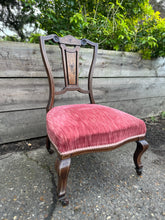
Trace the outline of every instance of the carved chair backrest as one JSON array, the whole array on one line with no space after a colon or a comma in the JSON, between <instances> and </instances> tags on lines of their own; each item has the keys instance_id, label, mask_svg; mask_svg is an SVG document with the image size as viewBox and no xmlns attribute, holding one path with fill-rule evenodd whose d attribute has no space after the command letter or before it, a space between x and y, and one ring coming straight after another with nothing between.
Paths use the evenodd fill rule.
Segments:
<instances>
[{"instance_id":1,"label":"carved chair backrest","mask_svg":"<svg viewBox=\"0 0 165 220\"><path fill-rule=\"evenodd\" d=\"M49 94L49 99L47 107L47 111L49 111L54 105L54 101L55 95L59 95L63 94L68 91L76 91L87 94L89 95L90 103L95 103L94 101L92 89L92 77L97 54L98 44L92 42L87 39L83 39L81 40L77 39L70 35L63 37L59 37L55 34L50 35L46 36L41 36L40 39L40 47L43 60L46 70L48 77L50 93ZM58 43L61 50L62 59L64 76L65 83L65 87L60 91L55 91L55 88L54 81L50 64L48 58L45 46L45 42L50 40L54 43ZM85 90L79 87L79 54L80 47L85 45L89 45L93 47L93 54L91 64L89 69L88 78L88 88L89 89Z\"/></svg>"}]
</instances>

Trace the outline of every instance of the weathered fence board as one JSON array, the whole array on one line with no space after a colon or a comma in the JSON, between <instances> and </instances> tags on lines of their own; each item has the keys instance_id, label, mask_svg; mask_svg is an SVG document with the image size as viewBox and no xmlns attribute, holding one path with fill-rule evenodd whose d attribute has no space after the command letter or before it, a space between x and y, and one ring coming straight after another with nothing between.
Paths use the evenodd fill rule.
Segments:
<instances>
[{"instance_id":1,"label":"weathered fence board","mask_svg":"<svg viewBox=\"0 0 165 220\"><path fill-rule=\"evenodd\" d=\"M157 97L161 97L165 96L165 90L164 92L165 84L165 78L122 78L107 78L106 80L103 78L95 78L93 81L93 90L96 103L100 103L105 102L109 103L112 101L122 101L127 100L129 105L129 101L132 100L148 98ZM1 96L0 103L0 112L9 111L30 109L41 108L45 108L47 104L48 96L48 80L41 78L28 79L22 78L17 79L0 79ZM88 96L77 92L69 92L62 96L57 96L57 105L73 103L89 102ZM59 90L64 87L63 80L58 78L54 80L57 84L56 89ZM81 79L81 83L83 88L85 87L86 83L86 79Z\"/></svg>"},{"instance_id":2,"label":"weathered fence board","mask_svg":"<svg viewBox=\"0 0 165 220\"><path fill-rule=\"evenodd\" d=\"M142 60L139 55L135 53L119 52L111 51L99 50L94 76L95 77L138 77L165 76L165 61L160 58L152 61L148 60ZM0 77L46 77L44 66L40 54L39 45L33 44L22 43L12 42L0 42ZM61 57L59 47L47 46L49 53L54 76L59 77L63 77ZM91 53L90 49L86 49L82 48L80 52L80 77L87 77L87 71L91 58ZM55 56L52 56L53 52L55 52Z\"/></svg>"},{"instance_id":3,"label":"weathered fence board","mask_svg":"<svg viewBox=\"0 0 165 220\"><path fill-rule=\"evenodd\" d=\"M31 138L40 137L44 136L46 133L46 127L45 118L46 114L45 109L34 109L36 110L32 110L5 112L0 114L0 143L4 143L11 142L19 140L23 140Z\"/></svg>"},{"instance_id":4,"label":"weathered fence board","mask_svg":"<svg viewBox=\"0 0 165 220\"><path fill-rule=\"evenodd\" d=\"M153 97L153 98L135 99L129 100L116 101L104 102L100 102L100 104L109 106L126 112L132 114L132 112L133 112L135 116L142 118L147 115L147 117L155 115L159 114L158 113L158 108L160 113L161 112L165 110L165 98L163 97Z\"/></svg>"},{"instance_id":5,"label":"weathered fence board","mask_svg":"<svg viewBox=\"0 0 165 220\"><path fill-rule=\"evenodd\" d=\"M20 43L14 42L0 42L0 144L20 140L44 136L46 134L45 125L45 108L47 104L49 88L45 70L40 54L39 45L35 44ZM132 114L139 117L145 117L158 114L160 112L165 110L165 59L161 58L154 60L142 60L138 54L134 53L128 53L111 51L99 50L94 74L93 87L94 95L96 103L114 107ZM60 51L57 47L47 46L47 48L51 62L52 70L55 77L55 85L56 91L63 87L63 75ZM84 89L87 81L87 71L91 57L91 49L82 49L80 52L80 68L79 72L80 80L80 84ZM60 105L73 103L84 103L88 102L88 96L75 92L71 92L57 97L56 105Z\"/></svg>"}]
</instances>

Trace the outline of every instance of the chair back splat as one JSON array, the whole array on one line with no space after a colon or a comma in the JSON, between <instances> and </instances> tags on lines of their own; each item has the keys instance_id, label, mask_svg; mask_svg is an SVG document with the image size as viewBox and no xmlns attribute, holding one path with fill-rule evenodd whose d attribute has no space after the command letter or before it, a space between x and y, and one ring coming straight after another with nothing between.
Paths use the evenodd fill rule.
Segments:
<instances>
[{"instance_id":1,"label":"chair back splat","mask_svg":"<svg viewBox=\"0 0 165 220\"><path fill-rule=\"evenodd\" d=\"M59 199L63 205L67 205L68 201L66 197L66 192L67 180L71 163L71 157L82 154L89 153L112 150L121 146L126 143L135 141L138 144L133 157L136 171L138 175L142 175L142 168L141 157L148 148L149 144L145 141L146 129L146 125L142 120L122 111L106 106L95 104L92 91L92 76L96 59L98 44L85 39L79 40L70 35L63 37L59 37L55 34L40 37L40 47L43 60L48 77L49 85L49 98L47 108L46 120L47 134L47 139L46 146L49 153L53 153L50 143L52 144L57 153L57 158L55 164L55 168L57 172L58 176L57 194ZM50 41L57 45L58 43L61 50L61 54L64 77L64 88L58 91L55 89L54 80L45 45L46 41ZM89 46L93 48L93 54L91 59L91 63L89 67L88 80L88 85L87 89L82 89L79 85L79 52L81 46ZM54 100L56 95L60 95L65 93L68 91L77 91L88 95L90 100L90 104L78 104L58 106L54 107Z\"/></svg>"},{"instance_id":2,"label":"chair back splat","mask_svg":"<svg viewBox=\"0 0 165 220\"><path fill-rule=\"evenodd\" d=\"M53 35L44 36L40 36L40 47L43 60L47 72L49 83L50 93L49 97L49 101L47 107L47 113L54 105L54 101L55 95L59 95L63 94L68 91L77 91L81 93L87 94L89 95L90 103L94 104L95 103L92 90L92 79L94 67L96 60L97 51L98 47L98 44L92 42L87 39L83 39L81 40L77 39L72 36L69 35L64 37L59 37L55 34L51 34ZM45 44L46 41L50 41L50 40L54 43L59 44L61 51L63 66L64 77L65 83L65 87L60 91L55 91L55 89L54 82L50 65L46 51ZM79 51L81 46L86 46L84 45L89 45L93 47L93 55L91 64L89 69L88 78L88 88L89 89L85 90L79 87Z\"/></svg>"}]
</instances>

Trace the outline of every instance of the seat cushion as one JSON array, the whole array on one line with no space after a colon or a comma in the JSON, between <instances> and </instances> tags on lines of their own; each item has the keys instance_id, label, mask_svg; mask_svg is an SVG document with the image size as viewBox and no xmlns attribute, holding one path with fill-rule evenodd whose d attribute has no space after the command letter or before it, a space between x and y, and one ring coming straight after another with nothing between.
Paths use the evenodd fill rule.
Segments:
<instances>
[{"instance_id":1,"label":"seat cushion","mask_svg":"<svg viewBox=\"0 0 165 220\"><path fill-rule=\"evenodd\" d=\"M67 105L55 107L50 110L47 114L47 132L50 139L53 144L59 153L63 155L71 154L76 152L105 147L108 147L128 141L134 138L141 137L145 136L146 130L145 123L141 120L133 116L119 110L115 109L105 106L94 104L78 104L74 105Z\"/></svg>"}]
</instances>

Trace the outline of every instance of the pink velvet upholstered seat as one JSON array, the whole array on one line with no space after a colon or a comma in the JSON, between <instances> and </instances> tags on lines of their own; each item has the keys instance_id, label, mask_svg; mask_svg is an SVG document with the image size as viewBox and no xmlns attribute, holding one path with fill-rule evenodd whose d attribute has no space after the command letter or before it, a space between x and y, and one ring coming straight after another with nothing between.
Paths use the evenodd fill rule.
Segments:
<instances>
[{"instance_id":1,"label":"pink velvet upholstered seat","mask_svg":"<svg viewBox=\"0 0 165 220\"><path fill-rule=\"evenodd\" d=\"M66 105L52 108L47 114L47 132L50 139L53 144L58 152L62 155L72 154L76 152L105 147L109 147L114 145L123 143L137 137L144 137L146 132L146 128L145 123L141 120L133 116L119 110L104 106L95 104L77 104L75 105Z\"/></svg>"}]
</instances>

